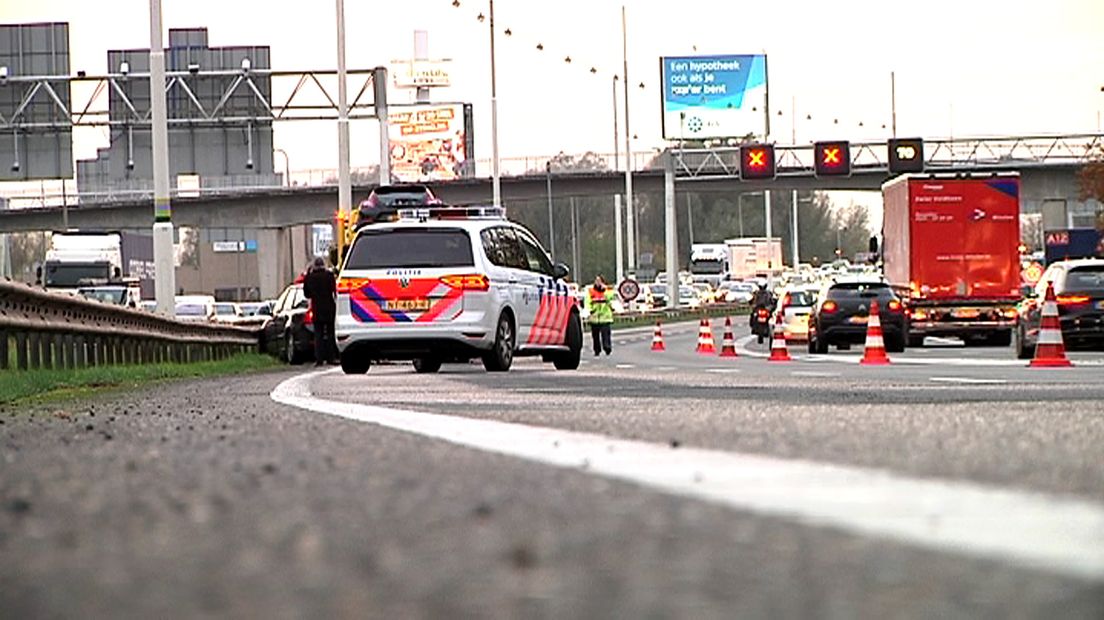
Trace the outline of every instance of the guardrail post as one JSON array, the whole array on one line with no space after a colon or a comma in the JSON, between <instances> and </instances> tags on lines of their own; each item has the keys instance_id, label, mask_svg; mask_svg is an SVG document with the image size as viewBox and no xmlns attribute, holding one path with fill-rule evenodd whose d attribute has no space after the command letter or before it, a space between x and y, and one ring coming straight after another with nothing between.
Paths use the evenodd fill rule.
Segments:
<instances>
[{"instance_id":1,"label":"guardrail post","mask_svg":"<svg viewBox=\"0 0 1104 620\"><path fill-rule=\"evenodd\" d=\"M28 334L25 332L17 332L15 336L16 348L17 368L20 370L28 370L29 366L28 353Z\"/></svg>"},{"instance_id":2,"label":"guardrail post","mask_svg":"<svg viewBox=\"0 0 1104 620\"><path fill-rule=\"evenodd\" d=\"M74 361L77 368L83 368L87 366L86 337L81 335L76 335L74 338L74 349L75 357Z\"/></svg>"},{"instance_id":3,"label":"guardrail post","mask_svg":"<svg viewBox=\"0 0 1104 620\"><path fill-rule=\"evenodd\" d=\"M69 333L61 335L62 347L61 345L62 352L63 364L66 369L73 369L75 365L74 336Z\"/></svg>"},{"instance_id":4,"label":"guardrail post","mask_svg":"<svg viewBox=\"0 0 1104 620\"><path fill-rule=\"evenodd\" d=\"M0 369L6 370L10 367L9 358L9 342L10 334L5 330L0 330Z\"/></svg>"},{"instance_id":5,"label":"guardrail post","mask_svg":"<svg viewBox=\"0 0 1104 620\"><path fill-rule=\"evenodd\" d=\"M29 354L29 365L30 369L37 369L41 367L41 351L40 334L37 332L30 332L28 342Z\"/></svg>"}]
</instances>

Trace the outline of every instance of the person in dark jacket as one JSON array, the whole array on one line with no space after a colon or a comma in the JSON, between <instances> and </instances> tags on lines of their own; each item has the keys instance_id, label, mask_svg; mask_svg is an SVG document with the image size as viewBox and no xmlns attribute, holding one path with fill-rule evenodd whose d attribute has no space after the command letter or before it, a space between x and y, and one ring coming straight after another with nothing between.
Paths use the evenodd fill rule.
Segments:
<instances>
[{"instance_id":1,"label":"person in dark jacket","mask_svg":"<svg viewBox=\"0 0 1104 620\"><path fill-rule=\"evenodd\" d=\"M327 362L336 363L337 353L335 343L334 330L336 314L336 281L332 271L326 268L324 258L318 257L314 261L312 267L304 279L303 286L304 295L309 299L313 313L315 359L317 367Z\"/></svg>"}]
</instances>

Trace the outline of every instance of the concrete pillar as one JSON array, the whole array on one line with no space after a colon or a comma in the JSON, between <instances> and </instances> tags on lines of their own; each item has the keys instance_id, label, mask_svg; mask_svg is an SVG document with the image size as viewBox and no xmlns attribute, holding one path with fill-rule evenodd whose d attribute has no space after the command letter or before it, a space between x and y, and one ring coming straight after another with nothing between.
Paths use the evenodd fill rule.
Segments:
<instances>
[{"instance_id":1,"label":"concrete pillar","mask_svg":"<svg viewBox=\"0 0 1104 620\"><path fill-rule=\"evenodd\" d=\"M282 229L261 229L256 231L257 237L257 253L258 277L261 299L268 299L276 298L281 292L287 281L281 271L280 242Z\"/></svg>"}]
</instances>

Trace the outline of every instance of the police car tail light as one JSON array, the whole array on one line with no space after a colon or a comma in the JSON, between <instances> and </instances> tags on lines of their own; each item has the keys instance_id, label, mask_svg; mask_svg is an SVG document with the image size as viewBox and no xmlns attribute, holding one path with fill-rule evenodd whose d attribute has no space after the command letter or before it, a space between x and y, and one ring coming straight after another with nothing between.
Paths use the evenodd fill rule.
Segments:
<instances>
[{"instance_id":1,"label":"police car tail light","mask_svg":"<svg viewBox=\"0 0 1104 620\"><path fill-rule=\"evenodd\" d=\"M838 308L836 302L828 300L824 303L821 308L822 312L830 314L836 312Z\"/></svg>"},{"instance_id":2,"label":"police car tail light","mask_svg":"<svg viewBox=\"0 0 1104 620\"><path fill-rule=\"evenodd\" d=\"M349 293L362 288L370 283L370 279L364 278L340 278L336 284L336 289L338 293Z\"/></svg>"},{"instance_id":3,"label":"police car tail light","mask_svg":"<svg viewBox=\"0 0 1104 620\"><path fill-rule=\"evenodd\" d=\"M453 275L440 278L442 282L455 289L460 289L466 291L487 291L489 288L489 280L484 274L467 274L465 275Z\"/></svg>"},{"instance_id":4,"label":"police car tail light","mask_svg":"<svg viewBox=\"0 0 1104 620\"><path fill-rule=\"evenodd\" d=\"M309 325L313 325L313 319L314 315L313 308L308 308L308 309L304 316L304 324Z\"/></svg>"}]
</instances>

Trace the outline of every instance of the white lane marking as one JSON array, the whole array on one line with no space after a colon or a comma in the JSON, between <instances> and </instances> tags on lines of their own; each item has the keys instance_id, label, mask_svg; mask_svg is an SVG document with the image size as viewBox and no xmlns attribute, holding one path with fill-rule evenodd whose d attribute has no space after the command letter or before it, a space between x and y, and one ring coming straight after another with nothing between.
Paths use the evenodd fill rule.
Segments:
<instances>
[{"instance_id":1,"label":"white lane marking","mask_svg":"<svg viewBox=\"0 0 1104 620\"><path fill-rule=\"evenodd\" d=\"M708 373L721 374L733 374L741 372L741 369L731 368L710 368L704 371Z\"/></svg>"},{"instance_id":2,"label":"white lane marking","mask_svg":"<svg viewBox=\"0 0 1104 620\"><path fill-rule=\"evenodd\" d=\"M311 397L309 386L315 372L286 379L269 394L278 403L438 439L471 448L626 481L666 493L706 501L737 509L896 541L953 554L986 557L1059 574L1104 582L1104 504L979 485L974 483L910 478L883 471L847 466L669 446L549 428L332 401Z\"/></svg>"},{"instance_id":3,"label":"white lane marking","mask_svg":"<svg viewBox=\"0 0 1104 620\"><path fill-rule=\"evenodd\" d=\"M798 377L823 378L829 378L840 377L842 373L830 372L806 371L793 371L791 374Z\"/></svg>"},{"instance_id":4,"label":"white lane marking","mask_svg":"<svg viewBox=\"0 0 1104 620\"><path fill-rule=\"evenodd\" d=\"M630 369L635 368L635 365L631 364L617 364L616 363L615 368L620 369Z\"/></svg>"},{"instance_id":5,"label":"white lane marking","mask_svg":"<svg viewBox=\"0 0 1104 620\"><path fill-rule=\"evenodd\" d=\"M930 381L940 383L975 384L979 385L990 384L1007 384L1009 381L1002 379L991 379L962 377L930 377Z\"/></svg>"},{"instance_id":6,"label":"white lane marking","mask_svg":"<svg viewBox=\"0 0 1104 620\"><path fill-rule=\"evenodd\" d=\"M676 367L672 366L660 366L655 368L656 371L661 371L665 372L676 371L677 369Z\"/></svg>"}]
</instances>

